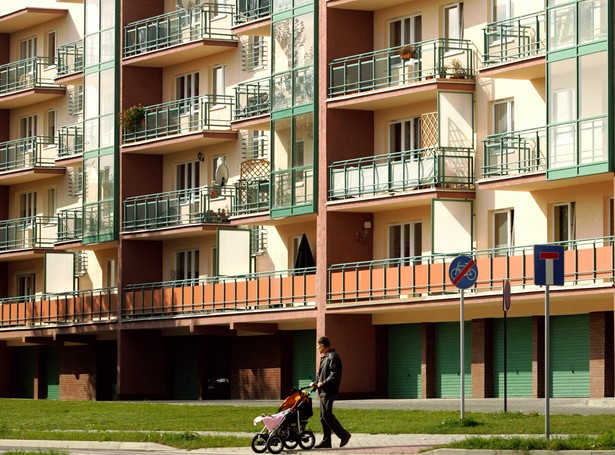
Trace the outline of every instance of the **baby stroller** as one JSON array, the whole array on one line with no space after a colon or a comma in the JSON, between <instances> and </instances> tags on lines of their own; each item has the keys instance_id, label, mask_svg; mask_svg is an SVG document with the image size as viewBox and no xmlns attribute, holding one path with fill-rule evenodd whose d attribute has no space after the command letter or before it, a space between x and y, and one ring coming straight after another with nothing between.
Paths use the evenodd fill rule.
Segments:
<instances>
[{"instance_id":1,"label":"baby stroller","mask_svg":"<svg viewBox=\"0 0 615 455\"><path fill-rule=\"evenodd\" d=\"M255 426L262 421L264 428L253 437L251 445L253 451L260 454L268 451L273 454L279 454L284 448L293 449L298 445L305 450L311 450L315 444L315 438L314 433L305 429L308 419L313 415L312 406L312 400L309 396L308 387L304 387L299 389L293 388L290 395L284 399L275 414L257 416L253 422Z\"/></svg>"}]
</instances>

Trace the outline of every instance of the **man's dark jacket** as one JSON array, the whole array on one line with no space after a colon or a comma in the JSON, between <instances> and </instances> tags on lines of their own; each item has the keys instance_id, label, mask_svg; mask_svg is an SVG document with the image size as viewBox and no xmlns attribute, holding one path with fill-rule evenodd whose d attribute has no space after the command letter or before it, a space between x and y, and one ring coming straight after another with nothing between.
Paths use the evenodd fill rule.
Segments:
<instances>
[{"instance_id":1,"label":"man's dark jacket","mask_svg":"<svg viewBox=\"0 0 615 455\"><path fill-rule=\"evenodd\" d=\"M319 395L328 395L333 397L338 393L342 375L342 364L340 356L331 348L321 359L318 375L318 382L323 383L319 391Z\"/></svg>"}]
</instances>

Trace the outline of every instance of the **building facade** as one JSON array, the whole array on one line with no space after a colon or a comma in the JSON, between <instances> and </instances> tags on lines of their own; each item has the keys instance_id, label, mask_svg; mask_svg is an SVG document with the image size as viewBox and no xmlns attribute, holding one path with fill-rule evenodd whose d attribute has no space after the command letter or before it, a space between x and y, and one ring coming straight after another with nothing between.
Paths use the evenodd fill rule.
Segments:
<instances>
[{"instance_id":1,"label":"building facade","mask_svg":"<svg viewBox=\"0 0 615 455\"><path fill-rule=\"evenodd\" d=\"M460 298L448 275L452 260L460 254L472 255L478 267L477 283L464 293L464 394L471 398L503 397L506 378L508 397L544 397L545 288L534 284L534 244L563 245L566 282L550 289L550 393L558 398L614 396L614 344L613 87L608 82L613 60L613 1L603 0L469 0L465 1L395 0L21 0L0 7L0 396L42 399L275 399L314 378L317 364L316 338L326 334L344 359L343 397L451 398L460 396ZM510 282L511 306L505 317L502 302L504 280Z\"/></svg>"}]
</instances>

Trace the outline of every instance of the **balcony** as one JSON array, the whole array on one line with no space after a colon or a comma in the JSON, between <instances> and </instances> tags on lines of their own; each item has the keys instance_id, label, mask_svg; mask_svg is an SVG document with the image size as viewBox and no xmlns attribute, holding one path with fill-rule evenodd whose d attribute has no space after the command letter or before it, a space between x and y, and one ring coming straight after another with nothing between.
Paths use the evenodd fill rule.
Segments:
<instances>
[{"instance_id":1,"label":"balcony","mask_svg":"<svg viewBox=\"0 0 615 455\"><path fill-rule=\"evenodd\" d=\"M0 184L7 185L11 185L64 175L66 171L64 167L56 167L55 162L55 156L57 152L57 148L53 143L53 138L42 136L34 136L26 138L9 141L0 144Z\"/></svg>"},{"instance_id":2,"label":"balcony","mask_svg":"<svg viewBox=\"0 0 615 455\"><path fill-rule=\"evenodd\" d=\"M26 250L38 250L52 248L57 238L57 226L55 217L34 216L23 218L6 220L0 221L0 256L6 254Z\"/></svg>"},{"instance_id":3,"label":"balcony","mask_svg":"<svg viewBox=\"0 0 615 455\"><path fill-rule=\"evenodd\" d=\"M127 198L124 202L124 209L123 228L124 234L140 231L147 231L147 239L155 235L178 235L176 231L168 232L168 228L192 226L200 231L207 230L214 232L217 226L228 224L228 218L233 205L234 193L232 188L205 186L204 187L131 197ZM161 233L159 229L163 229L166 231Z\"/></svg>"},{"instance_id":4,"label":"balcony","mask_svg":"<svg viewBox=\"0 0 615 455\"><path fill-rule=\"evenodd\" d=\"M228 28L220 25L228 22L219 20L220 16L226 14L233 16L234 8L230 5L205 3L188 12L182 8L174 11L128 24L124 29L124 64L145 67L164 67L201 58L238 47L238 41Z\"/></svg>"},{"instance_id":5,"label":"balcony","mask_svg":"<svg viewBox=\"0 0 615 455\"><path fill-rule=\"evenodd\" d=\"M106 200L84 204L82 210L83 215L82 230L82 243L86 244L99 243L118 239L115 232L115 206L113 198ZM106 195L112 195L113 182L104 182L102 192Z\"/></svg>"},{"instance_id":6,"label":"balcony","mask_svg":"<svg viewBox=\"0 0 615 455\"><path fill-rule=\"evenodd\" d=\"M83 142L83 126L80 122L76 124L63 126L58 131L58 158L64 158L75 155L81 155L83 152L84 143Z\"/></svg>"},{"instance_id":7,"label":"balcony","mask_svg":"<svg viewBox=\"0 0 615 455\"><path fill-rule=\"evenodd\" d=\"M155 154L160 154L179 151L195 147L211 145L224 141L237 139L237 133L231 130L231 118L233 110L233 101L231 96L213 95L204 95L195 97L182 99L145 107L139 124L133 129L123 128L123 150L133 152L141 152Z\"/></svg>"},{"instance_id":8,"label":"balcony","mask_svg":"<svg viewBox=\"0 0 615 455\"><path fill-rule=\"evenodd\" d=\"M83 234L83 210L82 206L77 208L64 210L58 212L58 223L57 242L81 242Z\"/></svg>"},{"instance_id":9,"label":"balcony","mask_svg":"<svg viewBox=\"0 0 615 455\"><path fill-rule=\"evenodd\" d=\"M354 108L372 109L399 106L407 104L409 94L414 102L435 99L437 89L474 90L474 57L470 41L454 39L435 39L409 45L401 46L335 59L329 65L329 107L343 106L352 104ZM380 98L373 98L377 93L381 94ZM341 98L345 101L336 102L337 98Z\"/></svg>"},{"instance_id":10,"label":"balcony","mask_svg":"<svg viewBox=\"0 0 615 455\"><path fill-rule=\"evenodd\" d=\"M268 176L257 177L242 179L235 184L235 194L236 192L235 202L232 215L245 215L268 211L270 206L269 189L270 181Z\"/></svg>"},{"instance_id":11,"label":"balcony","mask_svg":"<svg viewBox=\"0 0 615 455\"><path fill-rule=\"evenodd\" d=\"M118 297L117 288L106 288L102 289L76 291L59 294L44 294L21 297L0 298L0 329L13 329L17 328L38 329L68 325L116 322L118 312Z\"/></svg>"},{"instance_id":12,"label":"balcony","mask_svg":"<svg viewBox=\"0 0 615 455\"><path fill-rule=\"evenodd\" d=\"M279 171L272 172L271 177L271 209L273 216L284 216L297 215L305 213L310 213L314 210L313 206L315 202L314 185L314 169L312 165L308 165Z\"/></svg>"},{"instance_id":13,"label":"balcony","mask_svg":"<svg viewBox=\"0 0 615 455\"><path fill-rule=\"evenodd\" d=\"M258 80L239 84L235 87L235 104L234 121L236 122L270 114L271 109L270 94L270 78L266 78ZM265 119L268 123L269 118Z\"/></svg>"},{"instance_id":14,"label":"balcony","mask_svg":"<svg viewBox=\"0 0 615 455\"><path fill-rule=\"evenodd\" d=\"M252 34L269 35L269 28L272 9L271 0L240 0L235 13L233 23L233 32L240 34L246 31Z\"/></svg>"},{"instance_id":15,"label":"balcony","mask_svg":"<svg viewBox=\"0 0 615 455\"><path fill-rule=\"evenodd\" d=\"M34 27L51 20L60 18L67 15L68 9L44 8L28 6L0 16L0 33L9 34ZM4 9L19 7L20 3L22 6L24 2L13 2L10 7ZM7 1L6 4L11 3Z\"/></svg>"},{"instance_id":16,"label":"balcony","mask_svg":"<svg viewBox=\"0 0 615 455\"><path fill-rule=\"evenodd\" d=\"M55 69L46 69L54 63L49 59L44 57L33 57L30 58L6 64L0 66L0 109L12 109L46 101L55 97L63 96L67 88L54 84Z\"/></svg>"},{"instance_id":17,"label":"balcony","mask_svg":"<svg viewBox=\"0 0 615 455\"><path fill-rule=\"evenodd\" d=\"M316 281L315 268L306 268L281 271L252 273L248 275L211 277L192 280L159 282L125 286L122 311L123 320L136 319L169 318L175 316L198 316L214 314L222 314L279 309L315 309Z\"/></svg>"},{"instance_id":18,"label":"balcony","mask_svg":"<svg viewBox=\"0 0 615 455\"><path fill-rule=\"evenodd\" d=\"M545 181L547 143L546 138L546 128L539 128L508 132L486 136L483 142L483 155L482 178L486 181L500 180L500 184L515 185L521 182L520 177L534 177L539 174L538 181ZM503 179L511 180L503 183ZM525 185L529 181L525 180ZM483 187L483 181L480 186Z\"/></svg>"},{"instance_id":19,"label":"balcony","mask_svg":"<svg viewBox=\"0 0 615 455\"><path fill-rule=\"evenodd\" d=\"M484 37L484 45L483 58L484 66L481 70L481 74L492 77L531 79L545 77L545 65L544 56L546 48L546 29L545 10L538 12L490 23L483 29Z\"/></svg>"},{"instance_id":20,"label":"balcony","mask_svg":"<svg viewBox=\"0 0 615 455\"><path fill-rule=\"evenodd\" d=\"M335 162L329 166L330 187L329 200L393 195L399 193L423 190L434 191L439 188L474 189L474 162L472 149L460 149L435 147L423 149L371 156Z\"/></svg>"},{"instance_id":21,"label":"balcony","mask_svg":"<svg viewBox=\"0 0 615 455\"><path fill-rule=\"evenodd\" d=\"M458 290L448 279L448 271L453 258L441 254L413 257L331 265L328 271L329 285L328 304L343 306L349 304L373 303L389 304L404 303L406 309L408 302L429 304L435 298L451 298L451 304L458 305ZM543 293L544 288L534 285L534 266L533 245L474 251L468 254L477 262L478 276L475 286L467 291L470 296L490 295L500 303L503 279L509 279L513 293L532 292ZM614 239L613 236L570 241L565 243L565 289L570 290L591 286L593 291L603 285L612 296L614 273Z\"/></svg>"},{"instance_id":22,"label":"balcony","mask_svg":"<svg viewBox=\"0 0 615 455\"><path fill-rule=\"evenodd\" d=\"M58 47L57 54L57 73L56 80L61 79L66 82L71 76L78 75L83 72L84 66L84 40L81 39L76 41L64 44Z\"/></svg>"}]
</instances>

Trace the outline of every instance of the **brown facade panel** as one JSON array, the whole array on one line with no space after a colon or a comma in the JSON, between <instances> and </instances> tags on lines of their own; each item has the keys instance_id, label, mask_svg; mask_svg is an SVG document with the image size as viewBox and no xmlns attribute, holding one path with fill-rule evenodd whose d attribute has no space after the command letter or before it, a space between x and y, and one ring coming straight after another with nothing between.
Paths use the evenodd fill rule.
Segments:
<instances>
[{"instance_id":1,"label":"brown facade panel","mask_svg":"<svg viewBox=\"0 0 615 455\"><path fill-rule=\"evenodd\" d=\"M478 319L472 321L472 398L488 398L493 397L494 393L493 347L493 319Z\"/></svg>"},{"instance_id":2,"label":"brown facade panel","mask_svg":"<svg viewBox=\"0 0 615 455\"><path fill-rule=\"evenodd\" d=\"M597 312L595 313L590 313L590 396L597 398L613 396L613 312Z\"/></svg>"},{"instance_id":3,"label":"brown facade panel","mask_svg":"<svg viewBox=\"0 0 615 455\"><path fill-rule=\"evenodd\" d=\"M67 346L61 349L60 366L60 398L64 400L96 400L96 350L94 346Z\"/></svg>"}]
</instances>

